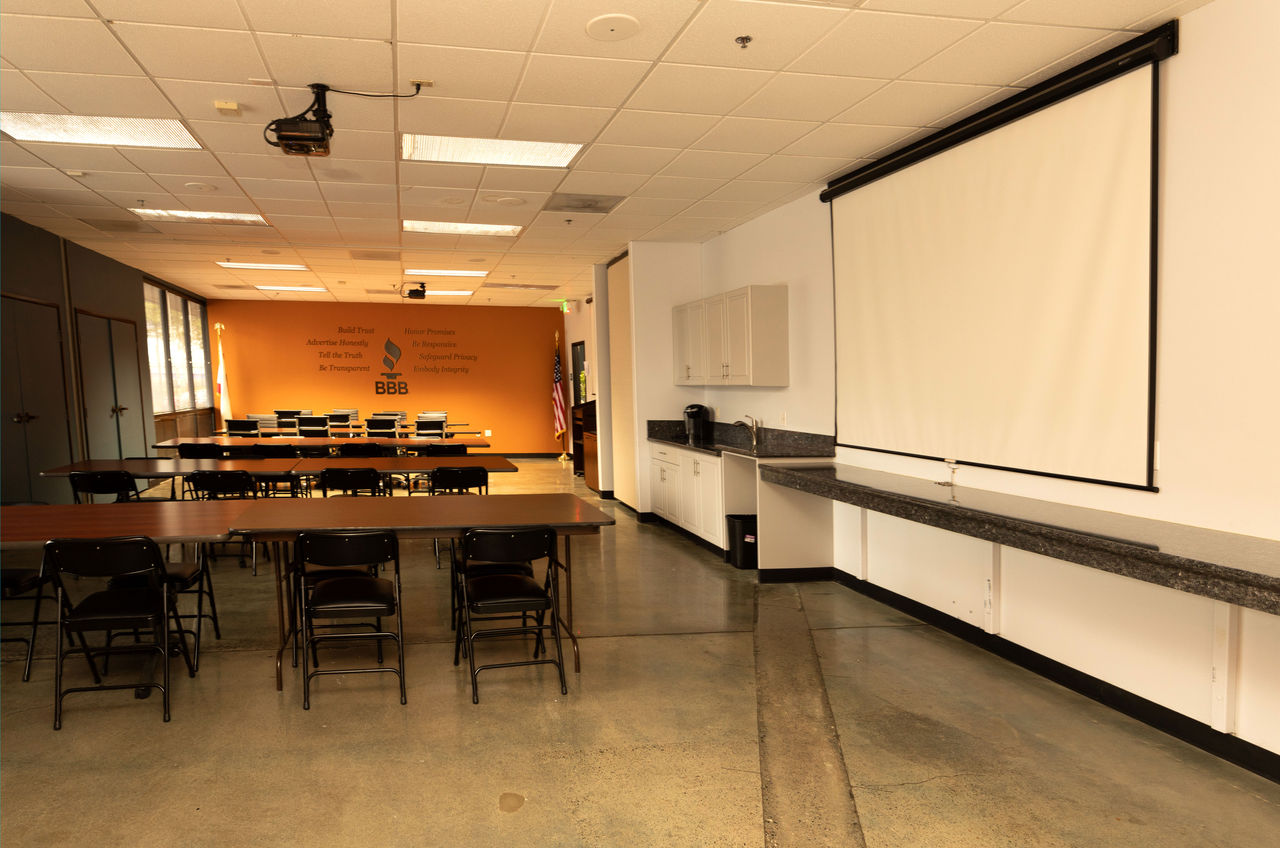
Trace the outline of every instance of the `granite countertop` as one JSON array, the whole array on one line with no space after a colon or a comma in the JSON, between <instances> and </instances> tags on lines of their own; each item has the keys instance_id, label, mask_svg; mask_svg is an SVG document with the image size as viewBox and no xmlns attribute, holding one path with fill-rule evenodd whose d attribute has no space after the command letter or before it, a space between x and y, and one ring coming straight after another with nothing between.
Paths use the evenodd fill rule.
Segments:
<instances>
[{"instance_id":1,"label":"granite countertop","mask_svg":"<svg viewBox=\"0 0 1280 848\"><path fill-rule=\"evenodd\" d=\"M714 426L715 440L711 444L689 445L682 421L649 420L647 431L649 441L718 456L727 453L759 458L807 457L831 457L835 454L834 437L797 431L763 428L758 429L756 447L752 449L750 432L744 427L718 422Z\"/></svg>"},{"instance_id":2,"label":"granite countertop","mask_svg":"<svg viewBox=\"0 0 1280 848\"><path fill-rule=\"evenodd\" d=\"M830 463L799 466L761 465L761 477L764 481L1036 553L1275 614L1280 614L1280 541L962 487L953 488L926 480Z\"/></svg>"}]
</instances>

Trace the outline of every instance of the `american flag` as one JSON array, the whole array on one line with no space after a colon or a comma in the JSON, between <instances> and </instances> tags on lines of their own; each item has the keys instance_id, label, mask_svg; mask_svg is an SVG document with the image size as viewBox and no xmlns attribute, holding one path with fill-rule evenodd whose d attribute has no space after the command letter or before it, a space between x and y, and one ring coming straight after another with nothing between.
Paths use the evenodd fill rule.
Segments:
<instances>
[{"instance_id":1,"label":"american flag","mask_svg":"<svg viewBox=\"0 0 1280 848\"><path fill-rule=\"evenodd\" d=\"M562 388L561 360L560 353L557 346L554 357L553 382L553 407L555 438L560 438L567 429L567 416Z\"/></svg>"}]
</instances>

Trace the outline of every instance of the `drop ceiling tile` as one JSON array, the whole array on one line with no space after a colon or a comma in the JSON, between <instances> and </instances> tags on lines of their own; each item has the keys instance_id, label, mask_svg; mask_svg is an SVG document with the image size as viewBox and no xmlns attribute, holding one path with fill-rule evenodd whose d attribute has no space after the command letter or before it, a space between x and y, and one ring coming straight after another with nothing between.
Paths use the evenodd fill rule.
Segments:
<instances>
[{"instance_id":1,"label":"drop ceiling tile","mask_svg":"<svg viewBox=\"0 0 1280 848\"><path fill-rule=\"evenodd\" d=\"M83 186L95 190L134 192L160 192L165 191L153 177L140 173L90 172L84 176L75 179Z\"/></svg>"},{"instance_id":2,"label":"drop ceiling tile","mask_svg":"<svg viewBox=\"0 0 1280 848\"><path fill-rule=\"evenodd\" d=\"M325 200L335 202L353 202L390 204L394 205L397 201L400 193L395 185L379 184L363 184L319 182L319 188Z\"/></svg>"},{"instance_id":3,"label":"drop ceiling tile","mask_svg":"<svg viewBox=\"0 0 1280 848\"><path fill-rule=\"evenodd\" d=\"M392 93L395 84L392 75L391 46L388 42L350 38L331 38L315 36L266 33L257 37L273 78L279 85L304 87L316 82L347 90L374 93ZM328 97L331 111L344 97L334 93Z\"/></svg>"},{"instance_id":4,"label":"drop ceiling tile","mask_svg":"<svg viewBox=\"0 0 1280 848\"><path fill-rule=\"evenodd\" d=\"M739 176L739 180L768 181L794 181L805 182L824 181L831 173L846 167L853 159L846 157L821 157L786 155L774 155Z\"/></svg>"},{"instance_id":5,"label":"drop ceiling tile","mask_svg":"<svg viewBox=\"0 0 1280 848\"><path fill-rule=\"evenodd\" d=\"M274 87L243 84L166 79L157 79L156 84L186 118L235 123L248 123L261 127L274 118L284 116L286 112ZM224 115L218 112L214 105L214 101L231 101L237 103L241 111L241 115Z\"/></svg>"},{"instance_id":6,"label":"drop ceiling tile","mask_svg":"<svg viewBox=\"0 0 1280 848\"><path fill-rule=\"evenodd\" d=\"M1011 87L996 88L991 94L942 117L930 126L939 128L947 127L998 102L1018 93L1024 89Z\"/></svg>"},{"instance_id":7,"label":"drop ceiling tile","mask_svg":"<svg viewBox=\"0 0 1280 848\"><path fill-rule=\"evenodd\" d=\"M495 138L508 111L506 102L426 97L419 96L412 99L399 102L399 130L405 132L459 137L482 138Z\"/></svg>"},{"instance_id":8,"label":"drop ceiling tile","mask_svg":"<svg viewBox=\"0 0 1280 848\"><path fill-rule=\"evenodd\" d=\"M570 171L561 184L558 190L564 193L608 195L630 195L649 178L644 175L626 174L603 172L576 171Z\"/></svg>"},{"instance_id":9,"label":"drop ceiling tile","mask_svg":"<svg viewBox=\"0 0 1280 848\"><path fill-rule=\"evenodd\" d=\"M327 106L333 117L333 124L339 130L352 130L393 132L395 128L395 104L404 101L390 98L374 98L354 96L333 92L327 96ZM296 86L282 86L277 89L286 107L271 116L294 115L310 108L314 95L309 88ZM412 87L402 83L396 93L412 94Z\"/></svg>"},{"instance_id":10,"label":"drop ceiling tile","mask_svg":"<svg viewBox=\"0 0 1280 848\"><path fill-rule=\"evenodd\" d=\"M255 198L255 203L261 211L270 221L274 225L279 226L278 216L320 216L328 213L327 207L322 200L312 199L260 198Z\"/></svg>"},{"instance_id":11,"label":"drop ceiling tile","mask_svg":"<svg viewBox=\"0 0 1280 848\"><path fill-rule=\"evenodd\" d=\"M6 68L0 71L0 103L6 111L21 111L45 114L61 114L69 111L44 92L19 70Z\"/></svg>"},{"instance_id":12,"label":"drop ceiling tile","mask_svg":"<svg viewBox=\"0 0 1280 848\"><path fill-rule=\"evenodd\" d=\"M1211 0L1182 0L1170 4L1163 9L1141 20L1131 22L1127 29L1138 32L1144 32L1150 29L1164 24L1172 20L1180 18L1197 9L1208 4Z\"/></svg>"},{"instance_id":13,"label":"drop ceiling tile","mask_svg":"<svg viewBox=\"0 0 1280 848\"><path fill-rule=\"evenodd\" d=\"M718 118L710 115L694 115L645 111L625 109L615 115L613 119L597 140L603 143L644 147L686 148L718 123Z\"/></svg>"},{"instance_id":14,"label":"drop ceiling tile","mask_svg":"<svg viewBox=\"0 0 1280 848\"><path fill-rule=\"evenodd\" d=\"M228 177L227 172L213 155L205 151L171 150L140 148L122 148L120 152L133 166L144 173L180 175L208 182L207 177Z\"/></svg>"},{"instance_id":15,"label":"drop ceiling tile","mask_svg":"<svg viewBox=\"0 0 1280 848\"><path fill-rule=\"evenodd\" d=\"M435 82L429 93L435 97L489 100L508 100L514 91L525 62L525 55L517 52L417 45L400 43L397 50L399 76L403 79L429 79Z\"/></svg>"},{"instance_id":16,"label":"drop ceiling tile","mask_svg":"<svg viewBox=\"0 0 1280 848\"><path fill-rule=\"evenodd\" d=\"M264 144L262 148L266 153L220 153L216 156L230 174L243 182L261 182L273 180L282 182L309 181L313 179L312 174L305 157L288 156Z\"/></svg>"},{"instance_id":17,"label":"drop ceiling tile","mask_svg":"<svg viewBox=\"0 0 1280 848\"><path fill-rule=\"evenodd\" d=\"M774 77L763 88L732 112L738 116L813 121L825 121L883 86L885 80L792 73L781 73Z\"/></svg>"},{"instance_id":18,"label":"drop ceiling tile","mask_svg":"<svg viewBox=\"0 0 1280 848\"><path fill-rule=\"evenodd\" d=\"M9 174L5 172L4 196L18 196L25 200L53 204L104 205L116 205L102 195L80 185L72 180L74 187L70 188L62 186L56 187L33 186L16 189L7 182Z\"/></svg>"},{"instance_id":19,"label":"drop ceiling tile","mask_svg":"<svg viewBox=\"0 0 1280 848\"><path fill-rule=\"evenodd\" d=\"M266 78L268 73L251 34L243 31L128 23L115 23L114 31L152 77L240 82L253 78Z\"/></svg>"},{"instance_id":20,"label":"drop ceiling tile","mask_svg":"<svg viewBox=\"0 0 1280 848\"><path fill-rule=\"evenodd\" d=\"M187 126L201 143L204 148L216 154L230 153L263 155L272 153L285 157L263 139L263 127L249 124L218 121L206 121L188 120Z\"/></svg>"},{"instance_id":21,"label":"drop ceiling tile","mask_svg":"<svg viewBox=\"0 0 1280 848\"><path fill-rule=\"evenodd\" d=\"M597 226L601 229L611 230L626 229L640 229L647 230L664 223L667 219L668 215L640 214L614 211L608 215Z\"/></svg>"},{"instance_id":22,"label":"drop ceiling tile","mask_svg":"<svg viewBox=\"0 0 1280 848\"><path fill-rule=\"evenodd\" d=\"M843 8L726 0L707 0L698 14L663 57L663 61L725 67L779 70L788 65L823 36L849 12ZM751 39L744 49L735 39L744 36Z\"/></svg>"},{"instance_id":23,"label":"drop ceiling tile","mask_svg":"<svg viewBox=\"0 0 1280 848\"><path fill-rule=\"evenodd\" d=\"M0 162L5 166L39 167L45 164L36 154L17 142L6 140L0 140ZM64 145L29 145L32 147L56 149Z\"/></svg>"},{"instance_id":24,"label":"drop ceiling tile","mask_svg":"<svg viewBox=\"0 0 1280 848\"><path fill-rule=\"evenodd\" d=\"M615 209L615 213L646 215L655 215L667 217L677 214L690 206L693 201L685 198L651 197L632 196L621 202Z\"/></svg>"},{"instance_id":25,"label":"drop ceiling tile","mask_svg":"<svg viewBox=\"0 0 1280 848\"><path fill-rule=\"evenodd\" d=\"M670 176L654 176L632 194L639 197L680 198L693 200L701 199L725 184L727 180Z\"/></svg>"},{"instance_id":26,"label":"drop ceiling tile","mask_svg":"<svg viewBox=\"0 0 1280 848\"><path fill-rule=\"evenodd\" d=\"M498 207L514 210L537 210L542 208L551 196L549 192L488 191L487 191L482 189L475 196L474 205L478 208Z\"/></svg>"},{"instance_id":27,"label":"drop ceiling tile","mask_svg":"<svg viewBox=\"0 0 1280 848\"><path fill-rule=\"evenodd\" d=\"M662 171L662 176L712 178L732 179L767 158L766 154L691 150L687 150L679 155L675 160Z\"/></svg>"},{"instance_id":28,"label":"drop ceiling tile","mask_svg":"<svg viewBox=\"0 0 1280 848\"><path fill-rule=\"evenodd\" d=\"M1145 19L1162 11L1169 6L1169 0L1074 0L1070 3L1063 3L1058 0L1024 0L999 16L1002 20L1028 23L1069 26L1123 29L1137 21Z\"/></svg>"},{"instance_id":29,"label":"drop ceiling tile","mask_svg":"<svg viewBox=\"0 0 1280 848\"><path fill-rule=\"evenodd\" d=\"M231 29L246 29L246 24L236 0L202 0L198 3L175 3L170 0L94 0L94 4L103 18L110 20Z\"/></svg>"},{"instance_id":30,"label":"drop ceiling tile","mask_svg":"<svg viewBox=\"0 0 1280 848\"><path fill-rule=\"evenodd\" d=\"M952 44L982 25L977 21L892 14L857 10L851 13L829 35L789 67L788 71L889 79L896 78L909 69Z\"/></svg>"},{"instance_id":31,"label":"drop ceiling tile","mask_svg":"<svg viewBox=\"0 0 1280 848\"><path fill-rule=\"evenodd\" d=\"M728 114L762 88L772 75L768 71L662 64L654 68L626 104L627 109L707 114Z\"/></svg>"},{"instance_id":32,"label":"drop ceiling tile","mask_svg":"<svg viewBox=\"0 0 1280 848\"><path fill-rule=\"evenodd\" d=\"M74 114L169 118L178 117L178 113L171 105L152 81L143 77L51 72L29 72L28 77L46 93Z\"/></svg>"},{"instance_id":33,"label":"drop ceiling tile","mask_svg":"<svg viewBox=\"0 0 1280 848\"><path fill-rule=\"evenodd\" d=\"M700 9L700 5L683 0L617 0L605 5L596 0L555 0L543 28L534 45L535 52L556 54L652 60L658 58L688 19ZM639 24L639 31L633 36L615 41L600 41L588 35L587 26L593 19L606 14L622 14L632 16Z\"/></svg>"},{"instance_id":34,"label":"drop ceiling tile","mask_svg":"<svg viewBox=\"0 0 1280 848\"><path fill-rule=\"evenodd\" d=\"M288 214L281 213L270 215L269 219L273 227L283 230L287 229L311 231L316 231L329 229L336 230L333 220L326 216Z\"/></svg>"},{"instance_id":35,"label":"drop ceiling tile","mask_svg":"<svg viewBox=\"0 0 1280 848\"><path fill-rule=\"evenodd\" d=\"M412 247L425 249L430 248L447 249L457 246L461 240L461 236L425 233L401 232L401 245L405 247Z\"/></svg>"},{"instance_id":36,"label":"drop ceiling tile","mask_svg":"<svg viewBox=\"0 0 1280 848\"><path fill-rule=\"evenodd\" d=\"M860 9L908 13L920 15L934 15L964 18L990 19L996 17L1002 12L1017 4L1021 0L865 0Z\"/></svg>"},{"instance_id":37,"label":"drop ceiling tile","mask_svg":"<svg viewBox=\"0 0 1280 848\"><path fill-rule=\"evenodd\" d=\"M912 132L909 128L845 124L825 124L783 150L785 154L803 156L836 157L844 156L851 161L905 137Z\"/></svg>"},{"instance_id":38,"label":"drop ceiling tile","mask_svg":"<svg viewBox=\"0 0 1280 848\"><path fill-rule=\"evenodd\" d=\"M783 196L806 186L808 182L788 182L756 181L736 179L707 196L707 201L748 201L756 203L765 203L774 201Z\"/></svg>"},{"instance_id":39,"label":"drop ceiling tile","mask_svg":"<svg viewBox=\"0 0 1280 848\"><path fill-rule=\"evenodd\" d=\"M73 17L96 17L95 12L82 0L5 0L4 8L6 13L27 14L46 16Z\"/></svg>"},{"instance_id":40,"label":"drop ceiling tile","mask_svg":"<svg viewBox=\"0 0 1280 848\"><path fill-rule=\"evenodd\" d=\"M327 203L331 214L336 218L361 218L373 220L378 219L386 219L399 220L399 206L394 203L331 202Z\"/></svg>"},{"instance_id":41,"label":"drop ceiling tile","mask_svg":"<svg viewBox=\"0 0 1280 848\"><path fill-rule=\"evenodd\" d=\"M553 168L486 166L479 184L482 189L493 191L517 192L521 191L534 192L550 192L555 190L568 172L568 169Z\"/></svg>"},{"instance_id":42,"label":"drop ceiling tile","mask_svg":"<svg viewBox=\"0 0 1280 848\"><path fill-rule=\"evenodd\" d=\"M187 194L175 194L175 196L182 208L186 208L212 212L229 212L255 214L259 213L258 207L248 198L241 196L223 196L203 194Z\"/></svg>"},{"instance_id":43,"label":"drop ceiling tile","mask_svg":"<svg viewBox=\"0 0 1280 848\"><path fill-rule=\"evenodd\" d=\"M503 207L491 204L477 203L472 208L467 220L474 223L483 223L503 225L527 226L538 213L540 206Z\"/></svg>"},{"instance_id":44,"label":"drop ceiling tile","mask_svg":"<svg viewBox=\"0 0 1280 848\"><path fill-rule=\"evenodd\" d=\"M583 152L575 164L576 168L591 171L608 171L638 174L655 174L672 161L680 151L677 149L593 144Z\"/></svg>"},{"instance_id":45,"label":"drop ceiling tile","mask_svg":"<svg viewBox=\"0 0 1280 848\"><path fill-rule=\"evenodd\" d=\"M1025 76L1013 81L1015 85L1021 88L1027 88L1069 69L1129 40L1134 37L1134 33L1125 31L1117 31L1108 33L1098 40L1075 52L1040 67Z\"/></svg>"},{"instance_id":46,"label":"drop ceiling tile","mask_svg":"<svg viewBox=\"0 0 1280 848\"><path fill-rule=\"evenodd\" d=\"M396 181L396 167L394 161L378 162L355 160L335 160L331 158L309 157L312 171L318 181L325 182L380 183L395 185Z\"/></svg>"},{"instance_id":47,"label":"drop ceiling tile","mask_svg":"<svg viewBox=\"0 0 1280 848\"><path fill-rule=\"evenodd\" d=\"M650 67L649 62L535 54L531 56L514 98L520 102L583 106L598 106L615 107L624 102Z\"/></svg>"},{"instance_id":48,"label":"drop ceiling tile","mask_svg":"<svg viewBox=\"0 0 1280 848\"><path fill-rule=\"evenodd\" d=\"M253 29L261 33L282 33L390 40L392 36L391 8L389 3L361 3L357 12L347 0L309 0L304 4L281 3L277 0L241 0L244 11Z\"/></svg>"},{"instance_id":49,"label":"drop ceiling tile","mask_svg":"<svg viewBox=\"0 0 1280 848\"><path fill-rule=\"evenodd\" d=\"M416 196L432 187L446 189L474 189L479 185L485 166L456 164L409 162L399 162L401 188L404 193Z\"/></svg>"},{"instance_id":50,"label":"drop ceiling tile","mask_svg":"<svg viewBox=\"0 0 1280 848\"><path fill-rule=\"evenodd\" d=\"M507 117L499 134L499 138L523 140L576 143L584 144L594 140L613 115L613 110L600 108L514 103L510 107Z\"/></svg>"},{"instance_id":51,"label":"drop ceiling tile","mask_svg":"<svg viewBox=\"0 0 1280 848\"><path fill-rule=\"evenodd\" d=\"M717 218L726 218L743 219L757 211L762 203L757 201L738 201L705 199L694 204L682 214L682 217Z\"/></svg>"},{"instance_id":52,"label":"drop ceiling tile","mask_svg":"<svg viewBox=\"0 0 1280 848\"><path fill-rule=\"evenodd\" d=\"M97 20L85 19L32 17L2 14L0 18L0 56L26 71L44 70L95 74L141 75L142 71L132 57L119 44L105 24Z\"/></svg>"},{"instance_id":53,"label":"drop ceiling tile","mask_svg":"<svg viewBox=\"0 0 1280 848\"><path fill-rule=\"evenodd\" d=\"M125 209L108 206L60 204L51 204L48 208L70 217L94 220L137 221L137 216Z\"/></svg>"},{"instance_id":54,"label":"drop ceiling tile","mask_svg":"<svg viewBox=\"0 0 1280 848\"><path fill-rule=\"evenodd\" d=\"M993 93L1000 91L999 87L901 81L894 81L836 117L836 122L904 126L934 126L938 120L969 105L986 99Z\"/></svg>"},{"instance_id":55,"label":"drop ceiling tile","mask_svg":"<svg viewBox=\"0 0 1280 848\"><path fill-rule=\"evenodd\" d=\"M1014 82L1047 64L1046 57L1055 57L1080 49L1107 35L1102 30L1003 23L989 23L971 35L905 74L906 79L943 81L975 84L1004 85Z\"/></svg>"},{"instance_id":56,"label":"drop ceiling tile","mask_svg":"<svg viewBox=\"0 0 1280 848\"><path fill-rule=\"evenodd\" d=\"M115 148L102 146L28 142L23 145L27 151L52 167L64 170L102 171L132 172L140 170ZM22 163L12 163L6 160L5 165Z\"/></svg>"},{"instance_id":57,"label":"drop ceiling tile","mask_svg":"<svg viewBox=\"0 0 1280 848\"><path fill-rule=\"evenodd\" d=\"M694 149L772 154L819 126L816 122L783 121L753 118L727 117L693 145Z\"/></svg>"},{"instance_id":58,"label":"drop ceiling tile","mask_svg":"<svg viewBox=\"0 0 1280 848\"><path fill-rule=\"evenodd\" d=\"M331 142L331 153L329 158L333 160L347 159L387 161L393 161L398 157L399 151L396 135L390 132L373 132L343 129L336 129Z\"/></svg>"},{"instance_id":59,"label":"drop ceiling tile","mask_svg":"<svg viewBox=\"0 0 1280 848\"><path fill-rule=\"evenodd\" d=\"M494 0L460 3L455 0L396 0L397 38L404 43L427 44L523 51L528 50L537 33L550 0Z\"/></svg>"},{"instance_id":60,"label":"drop ceiling tile","mask_svg":"<svg viewBox=\"0 0 1280 848\"><path fill-rule=\"evenodd\" d=\"M196 181L187 176L180 175L150 174L151 178L165 190L176 195L207 195L211 196L215 193L220 197L234 196L239 197L244 196L237 183L228 177L220 177L202 176ZM193 188L186 184L196 182L202 185L211 186L213 190Z\"/></svg>"}]
</instances>

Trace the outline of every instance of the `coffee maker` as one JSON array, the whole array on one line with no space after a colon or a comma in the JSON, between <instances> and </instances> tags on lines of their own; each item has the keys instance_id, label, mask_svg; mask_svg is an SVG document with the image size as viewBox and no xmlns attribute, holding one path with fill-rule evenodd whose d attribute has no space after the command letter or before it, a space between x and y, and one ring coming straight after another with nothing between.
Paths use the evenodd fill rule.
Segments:
<instances>
[{"instance_id":1,"label":"coffee maker","mask_svg":"<svg viewBox=\"0 0 1280 848\"><path fill-rule=\"evenodd\" d=\"M687 443L693 446L701 446L715 444L713 411L710 407L700 404L690 404L684 408L684 419Z\"/></svg>"}]
</instances>

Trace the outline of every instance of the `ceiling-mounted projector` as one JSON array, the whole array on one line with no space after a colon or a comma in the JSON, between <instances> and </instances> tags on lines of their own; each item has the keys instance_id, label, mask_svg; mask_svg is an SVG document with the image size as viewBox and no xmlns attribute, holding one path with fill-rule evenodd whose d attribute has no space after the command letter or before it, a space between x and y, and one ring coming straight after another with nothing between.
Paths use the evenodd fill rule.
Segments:
<instances>
[{"instance_id":1,"label":"ceiling-mounted projector","mask_svg":"<svg viewBox=\"0 0 1280 848\"><path fill-rule=\"evenodd\" d=\"M264 128L264 138L268 144L280 148L285 154L308 156L328 156L330 152L330 139L335 131L330 123L331 115L326 107L325 97L329 87L323 84L314 83L309 86L314 95L311 105L301 113L295 116L275 119ZM268 137L267 133L275 133L275 141Z\"/></svg>"},{"instance_id":2,"label":"ceiling-mounted projector","mask_svg":"<svg viewBox=\"0 0 1280 848\"><path fill-rule=\"evenodd\" d=\"M406 290L405 286L410 284L402 284L400 293L403 298L425 300L426 296L426 292L425 283L419 283L417 288L410 288Z\"/></svg>"}]
</instances>

